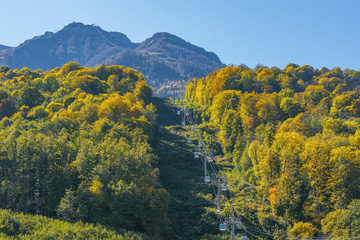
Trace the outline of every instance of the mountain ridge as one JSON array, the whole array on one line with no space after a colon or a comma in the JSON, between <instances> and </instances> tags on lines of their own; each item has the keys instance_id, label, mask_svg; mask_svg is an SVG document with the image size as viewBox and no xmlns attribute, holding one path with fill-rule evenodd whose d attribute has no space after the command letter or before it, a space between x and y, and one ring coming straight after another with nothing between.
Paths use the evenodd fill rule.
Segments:
<instances>
[{"instance_id":1,"label":"mountain ridge","mask_svg":"<svg viewBox=\"0 0 360 240\"><path fill-rule=\"evenodd\" d=\"M11 48L11 47L4 45L0 44L0 51L6 49Z\"/></svg>"},{"instance_id":2,"label":"mountain ridge","mask_svg":"<svg viewBox=\"0 0 360 240\"><path fill-rule=\"evenodd\" d=\"M0 65L6 65L12 68L16 68L20 69L24 67L46 70L61 66L70 61L79 62L82 66L89 67L95 67L102 64L107 65L122 65L133 68L143 73L152 86L160 85L168 81L183 81L195 77L203 77L216 69L221 68L225 66L214 52L209 52L202 48L192 44L175 35L165 32L156 33L151 37L139 43L133 43L124 33L106 31L95 25L88 25L81 23L73 22L56 32L45 32L44 34L25 41L16 47L9 47L0 45Z\"/></svg>"}]
</instances>

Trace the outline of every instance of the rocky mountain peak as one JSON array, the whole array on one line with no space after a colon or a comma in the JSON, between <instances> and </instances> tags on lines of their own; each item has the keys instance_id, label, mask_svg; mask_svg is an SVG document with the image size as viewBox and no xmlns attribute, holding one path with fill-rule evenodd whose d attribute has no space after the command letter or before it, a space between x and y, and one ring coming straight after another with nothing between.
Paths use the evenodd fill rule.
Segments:
<instances>
[{"instance_id":1,"label":"rocky mountain peak","mask_svg":"<svg viewBox=\"0 0 360 240\"><path fill-rule=\"evenodd\" d=\"M138 44L131 42L129 38L124 34L119 32L108 32L96 25L88 25L78 22L74 22L67 25L59 31L55 32L46 32L42 35L26 41L17 47L11 48L0 45L0 65L6 65L12 68L16 68L20 69L26 67L33 69L41 69L46 70L61 66L70 61L79 62L82 66L91 67L95 67L101 64L110 65L122 65L136 69L144 74L147 80L153 87L171 81L185 81L189 78L196 77L202 77L216 69L224 67L224 66L216 55L190 43L175 35L165 32L160 32L155 34L150 38Z\"/></svg>"},{"instance_id":2,"label":"rocky mountain peak","mask_svg":"<svg viewBox=\"0 0 360 240\"><path fill-rule=\"evenodd\" d=\"M200 55L208 59L217 63L218 64L222 64L219 58L213 52L208 52L204 49L200 47L194 45L190 43L175 35L165 32L159 32L154 34L151 38L145 40L138 48L141 51L152 51L156 52L160 51L164 49L171 49L175 48L178 49L182 49L183 53L190 53ZM180 55L184 55L177 51L176 52L180 53L173 57L177 57Z\"/></svg>"}]
</instances>

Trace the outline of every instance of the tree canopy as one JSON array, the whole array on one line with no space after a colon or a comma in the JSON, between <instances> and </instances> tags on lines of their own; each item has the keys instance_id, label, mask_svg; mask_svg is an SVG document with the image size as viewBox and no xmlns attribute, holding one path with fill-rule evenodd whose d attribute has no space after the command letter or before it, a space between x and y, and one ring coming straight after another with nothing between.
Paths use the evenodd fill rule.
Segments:
<instances>
[{"instance_id":1,"label":"tree canopy","mask_svg":"<svg viewBox=\"0 0 360 240\"><path fill-rule=\"evenodd\" d=\"M261 66L252 69L242 66L231 66L218 70L203 78L189 80L186 89L184 104L193 110L196 119L200 119L215 132L214 136L221 145L222 149L213 149L219 159L218 163L224 166L222 173L227 179L233 196L228 207L235 205L235 211L249 219L250 223L261 231L302 238L326 235L332 237L357 236L359 228L355 220L350 220L349 215L353 214L356 219L356 202L359 198L360 154L357 138L360 131L358 78L359 72L353 70L336 68L319 70L307 65L303 66L289 64L282 70L278 68ZM270 236L256 232L257 237L268 238Z\"/></svg>"},{"instance_id":2,"label":"tree canopy","mask_svg":"<svg viewBox=\"0 0 360 240\"><path fill-rule=\"evenodd\" d=\"M142 74L135 70L119 66L100 66L96 68L84 68L77 63L69 62L62 67L43 72L26 69L14 70L2 67L0 78L0 208L9 209L27 214L39 214L72 222L84 221L90 223L96 223L117 230L123 229L143 233L156 239L161 237L167 229L167 209L169 202L169 195L159 182L154 153L151 146L156 128L156 109L150 102L152 90L146 83ZM19 232L7 233L0 222L0 233L15 236ZM15 222L20 221L9 215Z\"/></svg>"}]
</instances>

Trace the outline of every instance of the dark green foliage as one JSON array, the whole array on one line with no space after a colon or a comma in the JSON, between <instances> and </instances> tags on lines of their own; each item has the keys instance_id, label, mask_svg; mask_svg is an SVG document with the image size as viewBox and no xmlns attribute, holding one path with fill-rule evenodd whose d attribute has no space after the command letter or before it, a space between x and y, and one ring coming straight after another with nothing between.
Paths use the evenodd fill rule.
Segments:
<instances>
[{"instance_id":1,"label":"dark green foliage","mask_svg":"<svg viewBox=\"0 0 360 240\"><path fill-rule=\"evenodd\" d=\"M86 92L86 93L95 94L105 93L107 88L108 88L107 84L104 82L100 81L100 79L96 77L86 76L79 76L75 78L74 78L71 83L71 88L75 89L78 88L79 88Z\"/></svg>"},{"instance_id":2,"label":"dark green foliage","mask_svg":"<svg viewBox=\"0 0 360 240\"><path fill-rule=\"evenodd\" d=\"M1 73L5 73L9 71L11 69L7 66L2 66L1 65L0 70Z\"/></svg>"},{"instance_id":3,"label":"dark green foliage","mask_svg":"<svg viewBox=\"0 0 360 240\"><path fill-rule=\"evenodd\" d=\"M18 91L14 93L14 96L19 106L20 107L24 105L29 107L31 108L35 106L40 105L45 99L44 97L37 88L33 87L25 86L25 87Z\"/></svg>"},{"instance_id":4,"label":"dark green foliage","mask_svg":"<svg viewBox=\"0 0 360 240\"><path fill-rule=\"evenodd\" d=\"M70 104L76 100L76 97L75 97L69 96L71 97L67 97L64 101L63 103L65 108L67 108Z\"/></svg>"},{"instance_id":5,"label":"dark green foliage","mask_svg":"<svg viewBox=\"0 0 360 240\"><path fill-rule=\"evenodd\" d=\"M323 228L325 233L332 237L342 238L351 237L357 237L360 233L360 200L356 199L351 202L345 209L339 209L329 213L326 216L322 221Z\"/></svg>"},{"instance_id":6,"label":"dark green foliage","mask_svg":"<svg viewBox=\"0 0 360 240\"><path fill-rule=\"evenodd\" d=\"M4 117L10 117L16 110L15 104L12 99L11 95L3 88L0 88L0 119L2 119Z\"/></svg>"}]
</instances>

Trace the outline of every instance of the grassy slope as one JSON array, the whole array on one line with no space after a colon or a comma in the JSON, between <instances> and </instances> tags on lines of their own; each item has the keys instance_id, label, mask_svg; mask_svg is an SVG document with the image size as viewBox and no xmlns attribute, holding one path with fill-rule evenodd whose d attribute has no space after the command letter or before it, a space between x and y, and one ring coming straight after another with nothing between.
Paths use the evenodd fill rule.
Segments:
<instances>
[{"instance_id":1,"label":"grassy slope","mask_svg":"<svg viewBox=\"0 0 360 240\"><path fill-rule=\"evenodd\" d=\"M218 226L217 215L211 210L215 209L211 194L213 190L209 185L204 184L203 169L203 165L198 159L194 159L193 149L194 145L186 143L186 137L189 133L190 128L184 129L180 126L171 126L177 124L182 123L180 117L176 115L176 110L171 105L169 101L162 99L155 99L154 103L158 110L159 115L158 120L160 126L169 126L162 128L162 132L158 134L155 150L159 158L158 168L160 169L160 181L169 193L171 198L168 214L170 222L170 230L169 228L167 239L200 239L204 237L208 234L214 234L218 233ZM206 211L208 207L210 211Z\"/></svg>"},{"instance_id":2,"label":"grassy slope","mask_svg":"<svg viewBox=\"0 0 360 240\"><path fill-rule=\"evenodd\" d=\"M68 222L42 216L36 215L17 213L7 210L0 209L0 239L48 239L67 240L71 239L74 240L97 239L136 240L147 239L143 235L131 232L123 232L121 233L106 229L106 228L98 224L92 224L80 222L70 223Z\"/></svg>"}]
</instances>

